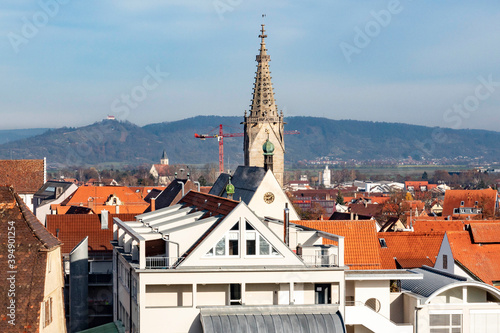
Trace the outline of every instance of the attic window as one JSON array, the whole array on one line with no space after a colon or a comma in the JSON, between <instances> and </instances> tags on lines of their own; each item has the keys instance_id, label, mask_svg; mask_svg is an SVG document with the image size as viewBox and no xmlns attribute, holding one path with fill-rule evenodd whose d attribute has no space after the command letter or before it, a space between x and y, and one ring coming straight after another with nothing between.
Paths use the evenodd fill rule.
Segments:
<instances>
[{"instance_id":1,"label":"attic window","mask_svg":"<svg viewBox=\"0 0 500 333\"><path fill-rule=\"evenodd\" d=\"M381 247L383 248L387 248L387 246L386 242L384 238L380 238L379 241Z\"/></svg>"},{"instance_id":2,"label":"attic window","mask_svg":"<svg viewBox=\"0 0 500 333\"><path fill-rule=\"evenodd\" d=\"M215 246L209 249L205 256L209 257L214 256L239 256L239 240L240 236L239 227L239 222L237 222L229 231L225 233L223 237L215 244Z\"/></svg>"}]
</instances>

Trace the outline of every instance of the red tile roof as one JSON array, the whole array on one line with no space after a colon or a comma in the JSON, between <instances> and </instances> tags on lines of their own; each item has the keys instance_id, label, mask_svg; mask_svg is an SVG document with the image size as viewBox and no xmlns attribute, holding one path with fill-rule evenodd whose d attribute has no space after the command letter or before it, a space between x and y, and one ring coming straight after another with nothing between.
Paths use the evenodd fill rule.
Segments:
<instances>
[{"instance_id":1,"label":"red tile roof","mask_svg":"<svg viewBox=\"0 0 500 333\"><path fill-rule=\"evenodd\" d=\"M64 243L61 250L62 254L68 254L84 237L88 236L88 248L89 252L93 252L112 251L113 246L109 243L113 238L113 218L117 217L125 221L131 221L135 220L135 214L110 214L108 217L108 229L101 229L101 215L95 214L90 215L86 214L72 214L68 215L48 215L46 220L47 228L53 235L57 235L60 240Z\"/></svg>"},{"instance_id":2,"label":"red tile roof","mask_svg":"<svg viewBox=\"0 0 500 333\"><path fill-rule=\"evenodd\" d=\"M165 164L153 164L153 166L156 170L159 176L161 177L170 176L174 176L174 173L175 171L173 166Z\"/></svg>"},{"instance_id":3,"label":"red tile roof","mask_svg":"<svg viewBox=\"0 0 500 333\"><path fill-rule=\"evenodd\" d=\"M445 193L442 216L449 216L453 215L454 209L461 207L477 207L483 209L483 215L492 216L495 212L497 196L497 191L492 189L486 189L482 190L447 190ZM464 204L460 205L463 200Z\"/></svg>"},{"instance_id":4,"label":"red tile roof","mask_svg":"<svg viewBox=\"0 0 500 333\"><path fill-rule=\"evenodd\" d=\"M349 204L350 212L351 212L355 214L375 217L381 215L384 208L384 205L380 204L351 204L350 206Z\"/></svg>"},{"instance_id":5,"label":"red tile roof","mask_svg":"<svg viewBox=\"0 0 500 333\"><path fill-rule=\"evenodd\" d=\"M144 201L139 193L135 193L132 189L122 186L81 186L64 201L59 205L51 206L56 209L58 214L63 214L67 211L69 206L76 206L89 207L97 214L103 210L107 210L112 213L116 213L116 207L118 207L119 213L142 214L150 205ZM107 203L113 195L117 197L121 203L119 206L106 204Z\"/></svg>"},{"instance_id":6,"label":"red tile roof","mask_svg":"<svg viewBox=\"0 0 500 333\"><path fill-rule=\"evenodd\" d=\"M24 194L33 194L39 190L44 184L44 159L40 160L0 160L0 184L12 185L17 193Z\"/></svg>"},{"instance_id":7,"label":"red tile roof","mask_svg":"<svg viewBox=\"0 0 500 333\"><path fill-rule=\"evenodd\" d=\"M474 222L470 224L470 228L472 233L473 243L500 243L500 223L480 223Z\"/></svg>"},{"instance_id":8,"label":"red tile roof","mask_svg":"<svg viewBox=\"0 0 500 333\"><path fill-rule=\"evenodd\" d=\"M467 231L451 231L446 233L447 235L454 258L462 268L469 272L480 280L488 284L493 285L492 281L496 281L500 280L500 263L499 259L500 248L500 244L473 244L470 233Z\"/></svg>"},{"instance_id":9,"label":"red tile roof","mask_svg":"<svg viewBox=\"0 0 500 333\"><path fill-rule=\"evenodd\" d=\"M464 230L465 224L466 221L462 220L430 220L415 219L413 225L414 231L419 233L432 232L459 231Z\"/></svg>"},{"instance_id":10,"label":"red tile roof","mask_svg":"<svg viewBox=\"0 0 500 333\"><path fill-rule=\"evenodd\" d=\"M355 270L382 269L381 263L375 221L371 220L337 221L328 220L322 221L308 221L302 220L300 221L291 221L292 223L314 229L345 237L344 244L344 264ZM324 239L324 244L333 244L334 242L330 240Z\"/></svg>"},{"instance_id":11,"label":"red tile roof","mask_svg":"<svg viewBox=\"0 0 500 333\"><path fill-rule=\"evenodd\" d=\"M435 262L444 236L444 232L431 232L427 233L405 232L384 232L378 233L379 245L383 269L411 268L421 267L423 263L432 267ZM380 239L384 239L386 247L382 247ZM396 259L400 265L400 267L397 266Z\"/></svg>"},{"instance_id":12,"label":"red tile roof","mask_svg":"<svg viewBox=\"0 0 500 333\"><path fill-rule=\"evenodd\" d=\"M206 211L206 213L203 217L211 216L215 216L219 215L226 216L239 204L239 202L225 198L195 191L191 190L177 203L182 204L189 206L193 206L197 211Z\"/></svg>"},{"instance_id":13,"label":"red tile roof","mask_svg":"<svg viewBox=\"0 0 500 333\"><path fill-rule=\"evenodd\" d=\"M165 186L130 186L129 188L134 192L138 194L144 199L151 191L151 190L156 189L160 191L164 190L167 187Z\"/></svg>"},{"instance_id":14,"label":"red tile roof","mask_svg":"<svg viewBox=\"0 0 500 333\"><path fill-rule=\"evenodd\" d=\"M57 250L61 243L45 229L15 192L12 187L0 186L0 225L1 229L0 236L0 278L2 282L2 291L0 295L0 306L5 310L10 304L10 299L8 291L8 277L15 274L15 302L16 326L8 325L7 311L1 311L0 316L0 326L3 332L38 332L40 320L40 304L43 302L47 263L47 251ZM12 244L8 231L15 233L15 247L13 252L8 251L8 244ZM10 266L9 260L14 260L14 267ZM16 258L8 258L8 254L13 254ZM11 274L10 271L17 271Z\"/></svg>"}]
</instances>

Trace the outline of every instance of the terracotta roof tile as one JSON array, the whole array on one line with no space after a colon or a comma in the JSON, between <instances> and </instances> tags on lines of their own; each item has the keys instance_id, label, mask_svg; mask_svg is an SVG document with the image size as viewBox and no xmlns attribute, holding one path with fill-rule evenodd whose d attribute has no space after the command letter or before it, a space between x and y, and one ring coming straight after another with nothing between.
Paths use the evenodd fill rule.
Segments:
<instances>
[{"instance_id":1,"label":"terracotta roof tile","mask_svg":"<svg viewBox=\"0 0 500 333\"><path fill-rule=\"evenodd\" d=\"M328 220L322 221L291 221L292 223L310 228L345 237L344 245L345 247L344 252L345 256L344 261L347 266L354 270L381 269L381 263L375 221L371 220L337 221ZM330 240L324 239L324 244L333 244L334 242Z\"/></svg>"},{"instance_id":2,"label":"terracotta roof tile","mask_svg":"<svg viewBox=\"0 0 500 333\"><path fill-rule=\"evenodd\" d=\"M351 204L350 206L349 204L350 212L353 212L352 213L366 216L370 216L375 217L381 214L383 210L384 206L385 205L377 204Z\"/></svg>"},{"instance_id":3,"label":"terracotta roof tile","mask_svg":"<svg viewBox=\"0 0 500 333\"><path fill-rule=\"evenodd\" d=\"M130 221L135 220L135 214L110 214L108 217L108 229L101 229L101 225L100 214L74 214L72 215L47 215L47 228L53 235L57 235L60 240L64 243L61 250L62 254L68 254L84 237L89 236L88 243L89 252L93 252L112 251L112 246L109 242L113 240L113 218L118 216L121 220Z\"/></svg>"},{"instance_id":4,"label":"terracotta roof tile","mask_svg":"<svg viewBox=\"0 0 500 333\"><path fill-rule=\"evenodd\" d=\"M2 293L0 293L0 306L5 309L10 303L10 298L7 291L6 279L11 275L10 271L16 271L15 278L16 290L15 294L16 308L16 326L7 325L8 316L6 310L0 313L2 332L38 332L40 320L40 305L43 300L46 275L47 259L47 251L57 250L61 243L47 231L26 206L20 198L14 191L12 187L0 186L0 225L1 229L0 236L0 277L2 281ZM8 251L8 244L12 244L9 240L8 231L15 232L15 266L11 267L7 259ZM12 226L14 230L7 229Z\"/></svg>"},{"instance_id":5,"label":"terracotta roof tile","mask_svg":"<svg viewBox=\"0 0 500 333\"><path fill-rule=\"evenodd\" d=\"M474 222L470 224L470 228L472 233L473 243L500 243L500 223L480 223Z\"/></svg>"},{"instance_id":6,"label":"terracotta roof tile","mask_svg":"<svg viewBox=\"0 0 500 333\"><path fill-rule=\"evenodd\" d=\"M497 191L492 189L486 189L482 190L449 190L445 192L445 196L442 215L445 216L449 216L453 215L454 209L461 207L476 207L483 208L484 214L491 215L495 212L497 196ZM464 204L460 205L463 200Z\"/></svg>"},{"instance_id":7,"label":"terracotta roof tile","mask_svg":"<svg viewBox=\"0 0 500 333\"><path fill-rule=\"evenodd\" d=\"M420 262L430 266L434 266L445 232L431 232L427 233L407 232L384 232L378 234L379 244L383 269L412 268L421 267ZM402 262L406 267L401 266L397 267L396 260L401 264ZM418 265L420 266L409 267L406 265ZM386 247L381 245L385 242ZM382 238L384 241L380 241Z\"/></svg>"},{"instance_id":8,"label":"terracotta roof tile","mask_svg":"<svg viewBox=\"0 0 500 333\"><path fill-rule=\"evenodd\" d=\"M107 203L113 195L117 197L120 202L119 206L119 213L128 213L137 215L142 213L150 206L141 197L140 193L136 193L130 188L122 186L83 186L79 188L58 206L53 206L59 214L63 213L68 210L61 207L67 206L76 206L89 207L97 214L101 212L101 210L107 210L111 213L116 213L116 205L106 205L106 201Z\"/></svg>"},{"instance_id":9,"label":"terracotta roof tile","mask_svg":"<svg viewBox=\"0 0 500 333\"><path fill-rule=\"evenodd\" d=\"M208 212L202 217L212 216L216 216L218 215L227 216L240 202L213 195L203 193L195 191L189 191L179 202L179 204L183 204L188 206L192 206L198 211L204 211Z\"/></svg>"},{"instance_id":10,"label":"terracotta roof tile","mask_svg":"<svg viewBox=\"0 0 500 333\"><path fill-rule=\"evenodd\" d=\"M44 185L44 159L40 160L0 160L0 184L12 185L17 193L26 194L33 194Z\"/></svg>"},{"instance_id":11,"label":"terracotta roof tile","mask_svg":"<svg viewBox=\"0 0 500 333\"><path fill-rule=\"evenodd\" d=\"M464 230L465 224L466 221L462 220L431 220L415 219L413 225L414 231L419 233L432 232L459 231Z\"/></svg>"},{"instance_id":12,"label":"terracotta roof tile","mask_svg":"<svg viewBox=\"0 0 500 333\"><path fill-rule=\"evenodd\" d=\"M454 259L467 271L485 283L492 285L492 281L496 281L500 280L500 262L498 259L498 255L500 252L500 244L473 244L471 238L469 231L451 231L446 233L451 247Z\"/></svg>"}]
</instances>

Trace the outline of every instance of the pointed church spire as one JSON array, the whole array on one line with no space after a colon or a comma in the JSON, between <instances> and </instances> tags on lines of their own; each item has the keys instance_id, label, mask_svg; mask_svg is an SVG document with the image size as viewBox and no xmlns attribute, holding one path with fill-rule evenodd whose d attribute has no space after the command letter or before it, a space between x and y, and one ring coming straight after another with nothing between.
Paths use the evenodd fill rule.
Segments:
<instances>
[{"instance_id":1,"label":"pointed church spire","mask_svg":"<svg viewBox=\"0 0 500 333\"><path fill-rule=\"evenodd\" d=\"M275 101L269 68L270 57L267 53L265 41L266 36L265 31L265 25L261 24L261 33L259 36L261 39L259 55L256 56L257 68L253 92L253 97L250 111L250 115L254 117L274 117L278 116L278 109Z\"/></svg>"},{"instance_id":2,"label":"pointed church spire","mask_svg":"<svg viewBox=\"0 0 500 333\"><path fill-rule=\"evenodd\" d=\"M264 24L261 25L260 42L260 49L259 53L256 57L257 65L257 69L254 82L252 103L250 107L249 114L245 110L244 121L244 156L245 166L253 166L264 167L272 170L280 185L283 185L284 163L284 154L285 150L283 136L284 130L283 113L278 113L278 108L275 100L269 67L270 57L267 53L266 42L267 37ZM263 149L267 154L263 155Z\"/></svg>"},{"instance_id":3,"label":"pointed church spire","mask_svg":"<svg viewBox=\"0 0 500 333\"><path fill-rule=\"evenodd\" d=\"M163 152L162 156L160 160L160 164L164 165L168 165L169 164L169 160L165 150L163 150Z\"/></svg>"}]
</instances>

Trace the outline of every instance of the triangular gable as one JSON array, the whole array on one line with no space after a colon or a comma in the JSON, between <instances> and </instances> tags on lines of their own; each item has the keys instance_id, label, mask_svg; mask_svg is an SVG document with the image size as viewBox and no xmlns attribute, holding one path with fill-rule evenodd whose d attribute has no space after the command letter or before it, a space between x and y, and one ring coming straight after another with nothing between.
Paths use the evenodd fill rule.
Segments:
<instances>
[{"instance_id":1,"label":"triangular gable","mask_svg":"<svg viewBox=\"0 0 500 333\"><path fill-rule=\"evenodd\" d=\"M283 220L283 211L285 207L285 204L288 204L290 220L300 220L300 218L286 194L283 191L272 171L268 170L265 175L262 181L256 190L248 205L259 217L270 217Z\"/></svg>"},{"instance_id":2,"label":"triangular gable","mask_svg":"<svg viewBox=\"0 0 500 333\"><path fill-rule=\"evenodd\" d=\"M433 267L454 274L454 262L453 253L449 241L447 233L445 233L437 256L436 261Z\"/></svg>"},{"instance_id":3,"label":"triangular gable","mask_svg":"<svg viewBox=\"0 0 500 333\"><path fill-rule=\"evenodd\" d=\"M188 255L181 265L181 267L194 266L290 266L304 266L304 263L284 244L282 240L275 235L248 207L245 203L241 202L238 206L211 231ZM259 248L259 236L270 244L269 253L259 254L260 248L255 250L255 254L250 251L252 244L247 248L247 239L251 244L254 238L254 246ZM228 250L230 237L235 241L234 236L237 232L238 255L230 255ZM218 255L209 253L225 236L225 253ZM239 222L239 230L230 230ZM247 222L254 230L246 230ZM277 253L272 253L274 248Z\"/></svg>"}]
</instances>

